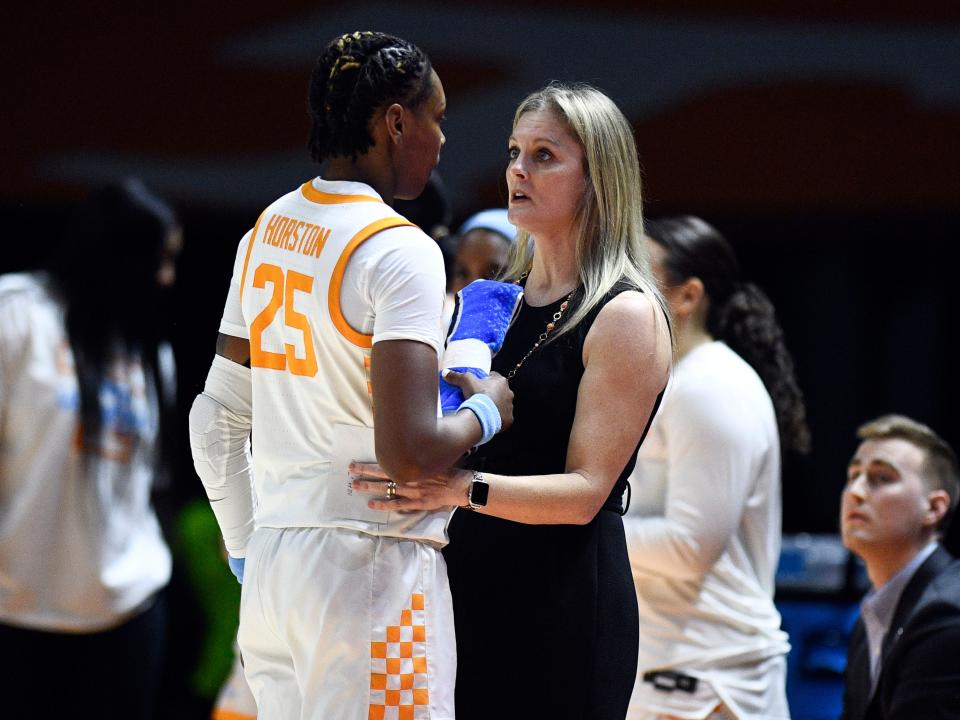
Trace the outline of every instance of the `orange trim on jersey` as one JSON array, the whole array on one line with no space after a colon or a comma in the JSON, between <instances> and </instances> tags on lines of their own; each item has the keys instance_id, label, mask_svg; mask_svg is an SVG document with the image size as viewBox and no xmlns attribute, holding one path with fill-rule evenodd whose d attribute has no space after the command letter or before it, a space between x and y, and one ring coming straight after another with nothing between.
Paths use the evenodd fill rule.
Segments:
<instances>
[{"instance_id":1,"label":"orange trim on jersey","mask_svg":"<svg viewBox=\"0 0 960 720\"><path fill-rule=\"evenodd\" d=\"M330 317L338 331L350 342L359 347L368 349L372 347L372 335L363 334L352 328L347 322L342 312L340 300L343 278L347 264L354 251L364 242L377 233L390 228L407 226L416 227L413 223L399 217L392 217L378 220L363 228L347 243L338 260L330 280L328 294L328 306Z\"/></svg>"},{"instance_id":2,"label":"orange trim on jersey","mask_svg":"<svg viewBox=\"0 0 960 720\"><path fill-rule=\"evenodd\" d=\"M223 709L215 708L212 713L211 720L257 720L256 716Z\"/></svg>"},{"instance_id":3,"label":"orange trim on jersey","mask_svg":"<svg viewBox=\"0 0 960 720\"><path fill-rule=\"evenodd\" d=\"M266 213L266 208L258 218L250 235L248 243L248 247L246 253L239 287L240 299L242 300L248 265L255 237L260 224Z\"/></svg>"},{"instance_id":4,"label":"orange trim on jersey","mask_svg":"<svg viewBox=\"0 0 960 720\"><path fill-rule=\"evenodd\" d=\"M312 202L320 204L333 204L363 202L371 202L384 203L380 198L373 196L358 194L339 194L327 193L317 190L309 180L301 186L301 192L306 199Z\"/></svg>"}]
</instances>

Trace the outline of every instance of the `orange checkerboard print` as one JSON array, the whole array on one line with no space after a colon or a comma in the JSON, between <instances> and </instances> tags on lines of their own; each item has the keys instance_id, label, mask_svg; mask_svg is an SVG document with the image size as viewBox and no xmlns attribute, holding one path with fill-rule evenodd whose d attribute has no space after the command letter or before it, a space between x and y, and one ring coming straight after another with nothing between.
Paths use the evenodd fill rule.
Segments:
<instances>
[{"instance_id":1,"label":"orange checkerboard print","mask_svg":"<svg viewBox=\"0 0 960 720\"><path fill-rule=\"evenodd\" d=\"M371 663L369 720L428 720L429 712L424 597L422 593L413 593L410 606L402 611L398 625L388 625L382 630L376 630L371 645Z\"/></svg>"}]
</instances>

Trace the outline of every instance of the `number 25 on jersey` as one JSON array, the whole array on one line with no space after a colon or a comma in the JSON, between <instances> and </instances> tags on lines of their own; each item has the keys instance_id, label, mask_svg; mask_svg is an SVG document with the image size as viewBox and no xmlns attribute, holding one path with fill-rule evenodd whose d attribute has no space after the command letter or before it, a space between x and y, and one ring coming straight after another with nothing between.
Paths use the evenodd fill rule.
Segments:
<instances>
[{"instance_id":1,"label":"number 25 on jersey","mask_svg":"<svg viewBox=\"0 0 960 720\"><path fill-rule=\"evenodd\" d=\"M296 311L294 305L296 291L312 293L314 277L289 270L285 274L281 267L267 263L257 266L253 279L253 287L264 289L268 283L273 287L268 305L255 318L250 326L250 343L251 365L255 367L278 370L288 370L295 375L310 377L316 376L318 369L311 328L305 315ZM288 327L301 332L303 338L305 357L296 357L296 346L285 342L285 353L280 353L264 350L262 346L262 334L274 322L277 311L283 306L283 323Z\"/></svg>"}]
</instances>

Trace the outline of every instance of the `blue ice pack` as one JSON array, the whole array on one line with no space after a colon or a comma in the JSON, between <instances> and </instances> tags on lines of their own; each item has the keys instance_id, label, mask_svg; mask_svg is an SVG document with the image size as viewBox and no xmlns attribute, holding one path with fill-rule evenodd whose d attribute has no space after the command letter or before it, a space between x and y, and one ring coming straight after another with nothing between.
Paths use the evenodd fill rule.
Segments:
<instances>
[{"instance_id":1,"label":"blue ice pack","mask_svg":"<svg viewBox=\"0 0 960 720\"><path fill-rule=\"evenodd\" d=\"M486 377L489 373L493 356L500 350L507 332L519 309L523 291L522 287L516 284L483 279L474 281L457 293L456 303L441 362L441 369L473 374L480 379ZM441 371L440 384L441 407L445 415L456 411L464 399L461 389L444 381Z\"/></svg>"}]
</instances>

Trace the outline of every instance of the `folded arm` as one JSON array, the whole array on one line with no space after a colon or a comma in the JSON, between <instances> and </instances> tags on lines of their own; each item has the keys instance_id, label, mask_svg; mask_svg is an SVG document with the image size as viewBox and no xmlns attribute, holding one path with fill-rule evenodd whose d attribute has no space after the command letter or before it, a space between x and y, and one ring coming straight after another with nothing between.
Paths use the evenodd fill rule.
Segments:
<instances>
[{"instance_id":1,"label":"folded arm","mask_svg":"<svg viewBox=\"0 0 960 720\"><path fill-rule=\"evenodd\" d=\"M699 378L690 383L676 386L659 421L667 439L667 482L665 515L661 517L626 517L625 525L632 566L637 574L651 574L677 579L698 580L716 563L737 531L745 505L755 483L758 454L758 429L748 413L737 407L716 378Z\"/></svg>"},{"instance_id":2,"label":"folded arm","mask_svg":"<svg viewBox=\"0 0 960 720\"><path fill-rule=\"evenodd\" d=\"M466 409L444 417L438 417L437 373L438 361L436 351L428 345L413 340L386 340L374 344L371 361L371 378L373 390L375 444L378 461L397 482L410 481L431 475L451 466L481 440L482 430L476 414ZM497 405L505 429L512 420L512 394L505 380L499 375L494 374L482 380L477 380L476 391L489 395Z\"/></svg>"}]
</instances>

